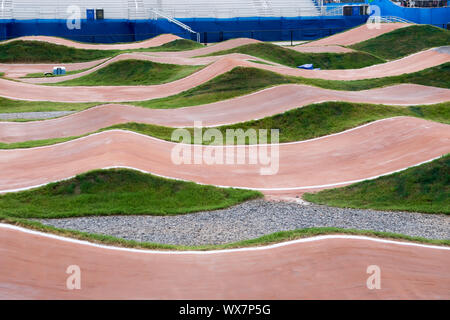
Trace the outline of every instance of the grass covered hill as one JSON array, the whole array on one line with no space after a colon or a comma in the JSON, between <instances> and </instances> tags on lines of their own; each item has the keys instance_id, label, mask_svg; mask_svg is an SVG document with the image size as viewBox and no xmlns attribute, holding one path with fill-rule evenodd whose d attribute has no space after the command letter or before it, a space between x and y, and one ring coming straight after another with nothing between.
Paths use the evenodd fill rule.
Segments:
<instances>
[{"instance_id":1,"label":"grass covered hill","mask_svg":"<svg viewBox=\"0 0 450 320\"><path fill-rule=\"evenodd\" d=\"M78 49L60 45L39 41L28 41L19 40L1 44L0 45L0 63L71 63L92 61L110 57L117 54L120 51L112 50L92 50Z\"/></svg>"},{"instance_id":2,"label":"grass covered hill","mask_svg":"<svg viewBox=\"0 0 450 320\"><path fill-rule=\"evenodd\" d=\"M245 130L252 129L280 129L280 143L301 141L344 131L373 121L399 116L410 116L450 124L450 102L433 105L404 107L340 102L325 102L291 110L284 113L261 119L225 126L217 127L225 137L227 129L241 129ZM124 123L101 129L100 132L115 129L131 131L165 140L170 141L174 128L141 123ZM21 142L8 144L0 142L0 149L29 148L59 143L74 139L78 137L68 137L46 140ZM186 128L191 131L193 137L193 128Z\"/></svg>"},{"instance_id":3,"label":"grass covered hill","mask_svg":"<svg viewBox=\"0 0 450 320\"><path fill-rule=\"evenodd\" d=\"M314 64L314 68L331 69L357 69L385 62L382 59L375 57L370 54L363 52L339 53L304 53L300 52L280 46L268 43L256 43L245 45L232 49L218 52L211 54L215 56L233 53L238 53L251 55L265 60L274 62L295 68L301 65L310 63Z\"/></svg>"},{"instance_id":4,"label":"grass covered hill","mask_svg":"<svg viewBox=\"0 0 450 320\"><path fill-rule=\"evenodd\" d=\"M414 25L407 27L398 29L393 31L354 45L351 48L369 53L384 59L393 60L430 48L450 45L450 31L430 25Z\"/></svg>"},{"instance_id":5,"label":"grass covered hill","mask_svg":"<svg viewBox=\"0 0 450 320\"><path fill-rule=\"evenodd\" d=\"M129 102L129 104L149 108L179 108L211 103L249 94L265 88L283 84L303 84L336 90L356 91L404 83L411 83L445 88L450 89L450 63L438 66L414 73L390 77L367 80L345 81L337 81L284 76L273 72L252 68L238 67L201 85L173 96L145 101L139 101ZM38 101L31 101L13 100L0 97L0 113L54 111L79 111L102 103L65 103Z\"/></svg>"},{"instance_id":6,"label":"grass covered hill","mask_svg":"<svg viewBox=\"0 0 450 320\"><path fill-rule=\"evenodd\" d=\"M137 60L132 59L115 62L90 74L74 79L52 84L59 86L98 86L145 85L153 85L171 82L188 76L202 68L201 66L189 66L157 63L149 61Z\"/></svg>"},{"instance_id":7,"label":"grass covered hill","mask_svg":"<svg viewBox=\"0 0 450 320\"><path fill-rule=\"evenodd\" d=\"M247 200L258 198L262 196L259 192L245 190L220 188L200 185L194 183L165 179L131 170L119 169L91 171L68 180L51 184L34 190L0 195L0 211L3 216L15 218L56 218L101 215L125 215L132 214L139 215L143 214L152 215L170 215L183 214L206 210L213 210L231 206Z\"/></svg>"}]
</instances>

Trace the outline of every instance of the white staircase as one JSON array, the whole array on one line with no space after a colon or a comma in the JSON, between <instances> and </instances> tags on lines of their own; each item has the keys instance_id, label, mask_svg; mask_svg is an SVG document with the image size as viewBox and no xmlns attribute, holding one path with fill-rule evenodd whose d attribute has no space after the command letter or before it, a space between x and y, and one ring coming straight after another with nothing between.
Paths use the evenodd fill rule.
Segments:
<instances>
[{"instance_id":1,"label":"white staircase","mask_svg":"<svg viewBox=\"0 0 450 320\"><path fill-rule=\"evenodd\" d=\"M191 29L189 26L175 19L175 18L161 12L155 9L150 9L150 11L153 15L153 19L157 20L160 16L161 17L168 20L170 22L175 24L185 30L191 33L196 35L196 41L199 42L200 42L200 34Z\"/></svg>"}]
</instances>

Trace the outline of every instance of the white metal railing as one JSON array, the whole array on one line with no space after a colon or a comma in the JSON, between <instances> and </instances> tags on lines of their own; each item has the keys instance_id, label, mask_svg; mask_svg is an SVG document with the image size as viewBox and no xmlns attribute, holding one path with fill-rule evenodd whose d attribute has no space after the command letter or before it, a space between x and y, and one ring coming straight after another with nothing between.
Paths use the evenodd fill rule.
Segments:
<instances>
[{"instance_id":1,"label":"white metal railing","mask_svg":"<svg viewBox=\"0 0 450 320\"><path fill-rule=\"evenodd\" d=\"M168 21L177 25L187 31L191 33L196 34L197 42L201 43L200 42L200 33L196 32L193 30L187 25L179 21L174 18L167 15L157 10L153 9L150 10L150 11L154 16L155 21L158 17L161 17L168 20Z\"/></svg>"},{"instance_id":2,"label":"white metal railing","mask_svg":"<svg viewBox=\"0 0 450 320\"><path fill-rule=\"evenodd\" d=\"M321 15L326 16L342 16L343 14L343 10L344 6L340 5L338 6L325 6L321 7Z\"/></svg>"},{"instance_id":3,"label":"white metal railing","mask_svg":"<svg viewBox=\"0 0 450 320\"><path fill-rule=\"evenodd\" d=\"M308 16L317 16L321 15L320 7L315 6L295 7L276 7L269 10L262 11L258 11L250 9L215 9L211 10L201 9L173 9L175 8L161 10L159 11L172 17L179 18L199 17L200 18L223 18L246 17L285 17Z\"/></svg>"},{"instance_id":4,"label":"white metal railing","mask_svg":"<svg viewBox=\"0 0 450 320\"><path fill-rule=\"evenodd\" d=\"M379 17L379 19L380 22L389 23L409 23L413 24L415 23L408 20L399 17L393 16L383 16Z\"/></svg>"}]
</instances>

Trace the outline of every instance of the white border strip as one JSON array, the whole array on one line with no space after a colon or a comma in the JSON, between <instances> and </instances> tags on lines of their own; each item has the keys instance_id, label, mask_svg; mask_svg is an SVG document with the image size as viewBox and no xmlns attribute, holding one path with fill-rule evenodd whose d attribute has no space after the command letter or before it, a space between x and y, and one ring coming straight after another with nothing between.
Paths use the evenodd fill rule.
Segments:
<instances>
[{"instance_id":1,"label":"white border strip","mask_svg":"<svg viewBox=\"0 0 450 320\"><path fill-rule=\"evenodd\" d=\"M137 249L118 247L98 244L87 241L64 237L48 233L41 232L7 224L0 224L0 229L7 229L33 235L65 242L75 244L93 247L107 250L127 252L135 253L154 254L179 255L184 255L188 254L195 255L207 255L214 254L259 251L269 250L284 247L301 243L307 243L328 240L337 240L341 239L350 240L356 240L369 241L379 243L403 246L423 248L450 251L450 247L442 246L419 244L420 243L398 241L374 238L365 236L341 235L328 235L318 236L284 242L266 246L220 250L204 251L165 251Z\"/></svg>"}]
</instances>

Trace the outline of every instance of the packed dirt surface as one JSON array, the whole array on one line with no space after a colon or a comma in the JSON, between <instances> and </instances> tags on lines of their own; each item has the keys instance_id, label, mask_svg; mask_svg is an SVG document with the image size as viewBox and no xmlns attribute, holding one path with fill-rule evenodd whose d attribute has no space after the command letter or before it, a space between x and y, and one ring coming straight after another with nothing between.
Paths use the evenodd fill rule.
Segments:
<instances>
[{"instance_id":1,"label":"packed dirt surface","mask_svg":"<svg viewBox=\"0 0 450 320\"><path fill-rule=\"evenodd\" d=\"M98 60L89 62L77 63L67 63L61 64L57 63L49 64L0 64L0 72L5 73L4 77L15 78L19 78L27 76L28 74L39 73L45 73L53 71L53 67L58 66L64 66L66 69L66 71L75 71L87 69L90 69L103 63L109 59L102 59ZM49 78L46 78L47 81Z\"/></svg>"},{"instance_id":2,"label":"packed dirt surface","mask_svg":"<svg viewBox=\"0 0 450 320\"><path fill-rule=\"evenodd\" d=\"M181 38L177 36L170 34L163 34L165 35L160 35L154 38L139 42L116 44L93 44L77 42L62 38L45 36L28 36L17 38L2 42L0 44L4 44L9 42L21 40L24 41L41 41L59 45L62 45L79 49L107 50L121 50L142 49L161 46L163 45Z\"/></svg>"},{"instance_id":3,"label":"packed dirt surface","mask_svg":"<svg viewBox=\"0 0 450 320\"><path fill-rule=\"evenodd\" d=\"M312 47L323 46L335 45L342 46L348 46L371 39L392 31L402 28L406 27L411 26L411 24L403 23L381 23L377 29L374 25L369 25L365 24L355 28L321 39L314 41L309 42L305 44L300 45L299 47L305 47L314 46Z\"/></svg>"},{"instance_id":4,"label":"packed dirt surface","mask_svg":"<svg viewBox=\"0 0 450 320\"><path fill-rule=\"evenodd\" d=\"M381 64L374 65L359 69L329 70L295 70L283 73L285 74L296 76L301 76L307 78L312 78L330 80L337 80L346 81L370 79L388 77L417 72L449 62L450 62L450 54L434 49L431 49L413 54L398 60L391 61ZM281 67L265 66L264 69L280 73L283 72L277 70Z\"/></svg>"},{"instance_id":5,"label":"packed dirt surface","mask_svg":"<svg viewBox=\"0 0 450 320\"><path fill-rule=\"evenodd\" d=\"M177 94L200 85L237 67L254 67L287 75L334 80L351 80L375 78L413 72L441 64L450 61L450 55L434 50L429 50L395 61L360 69L350 70L322 70L318 71L294 69L287 67L267 65L228 57L224 57L191 75L173 82L158 85L146 86L121 86L77 87L60 87L44 86L0 79L0 96L8 98L22 100L64 102L116 102L139 101L165 97Z\"/></svg>"},{"instance_id":6,"label":"packed dirt surface","mask_svg":"<svg viewBox=\"0 0 450 320\"><path fill-rule=\"evenodd\" d=\"M17 80L28 83L40 84L51 83L57 83L82 77L88 75L106 67L113 63L126 60L134 60L147 61L164 64L185 65L203 66L208 65L224 58L221 56L215 56L200 58L178 58L176 57L170 58L151 56L144 53L128 53L126 54L122 54L108 60L88 70L76 74L54 77L30 78L17 79ZM242 54L231 54L226 56L227 58L245 61L246 60L254 60L275 65L271 62L254 57Z\"/></svg>"},{"instance_id":7,"label":"packed dirt surface","mask_svg":"<svg viewBox=\"0 0 450 320\"><path fill-rule=\"evenodd\" d=\"M431 49L411 55L401 59L359 69L329 70L305 70L292 68L269 61L248 55L235 53L223 56L217 56L193 58L156 56L143 53L127 54L123 54L108 60L95 64L92 63L92 68L83 72L71 75L49 78L34 78L18 79L23 82L39 84L42 83L55 83L78 78L90 74L115 62L129 59L149 61L160 63L186 65L208 65L214 63L218 64L222 63L226 64L231 62L235 66L258 68L285 75L309 78L315 78L329 80L341 80L346 81L388 77L389 76L395 76L407 73L412 73L436 66L450 61L450 53L444 48ZM23 76L27 65L0 65L0 72L5 72L8 77ZM42 70L52 70L52 65L30 65L33 71ZM196 76L201 77L201 70ZM257 63L252 61L258 61L263 63Z\"/></svg>"},{"instance_id":8,"label":"packed dirt surface","mask_svg":"<svg viewBox=\"0 0 450 320\"><path fill-rule=\"evenodd\" d=\"M127 131L116 130L103 132L67 142L51 146L27 149L0 150L0 192L7 192L29 188L65 179L92 170L113 167L128 167L166 177L191 181L209 185L257 189L269 194L273 191L310 190L335 187L348 184L401 170L441 156L450 153L450 126L443 124L410 117L398 117L379 121L337 134L307 141L268 146L202 146L184 145L161 140ZM195 154L199 154L201 163L193 166ZM233 162L225 161L225 156Z\"/></svg>"},{"instance_id":9,"label":"packed dirt surface","mask_svg":"<svg viewBox=\"0 0 450 320\"><path fill-rule=\"evenodd\" d=\"M39 233L0 223L0 299L235 299L239 300L280 299L450 299L449 248L347 236L328 236L271 246L228 251L202 252L163 252L134 250L101 246ZM95 169L124 168L139 170L160 176L211 185L261 190L269 200L303 203L299 197L302 193L338 187L400 171L435 159L450 152L450 125L411 117L396 117L377 121L346 131L310 140L276 145L196 146L170 142L128 131L112 130L94 134L63 143L37 148L0 150L0 193L26 190L66 179ZM114 58L83 63L61 64L69 71L90 69L78 74L52 78L18 79L30 73L51 72L54 64L0 64L0 71L23 82L0 79L0 97L33 101L122 103L168 97L196 87L237 67L253 67L285 75L332 80L355 80L379 78L415 72L450 61L449 48L431 49L394 61L356 70L299 70L274 63L260 64L249 60L267 61L241 54L207 57L202 56L260 41L250 39L235 39L191 51L177 52L145 52L120 55ZM8 143L85 135L115 124L135 122L174 127L194 127L194 120L211 127L263 118L313 103L340 101L392 105L423 105L450 101L450 90L411 84L404 84L362 91L338 91L303 85L277 86L232 99L204 105L175 109L149 109L117 104L100 105L62 118L32 122L0 122L0 142ZM126 58L164 63L206 66L194 74L171 83L149 86L60 87L39 85L79 78ZM349 52L348 46L409 25L410 24L381 24L381 29L369 29L366 25L323 39L292 48L301 52ZM26 37L12 40L37 40L84 49L118 50L156 47L180 38L172 35L164 35L139 43L103 45L85 44L54 37ZM81 268L81 290L68 290L66 269L74 264ZM376 265L381 269L381 289L371 290L367 287L368 267Z\"/></svg>"},{"instance_id":10,"label":"packed dirt surface","mask_svg":"<svg viewBox=\"0 0 450 320\"><path fill-rule=\"evenodd\" d=\"M156 56L164 57L168 57L189 58L198 57L232 49L245 45L256 43L261 43L261 41L253 39L247 38L240 38L236 39L232 39L202 48L191 50L186 51L170 52L152 52L148 54Z\"/></svg>"},{"instance_id":11,"label":"packed dirt surface","mask_svg":"<svg viewBox=\"0 0 450 320\"><path fill-rule=\"evenodd\" d=\"M267 89L248 95L205 105L175 109L151 109L122 105L103 105L61 118L41 121L27 122L0 122L0 142L7 143L84 135L112 125L130 122L135 122L174 127L194 127L194 121L201 121L203 126L215 126L238 123L252 120L259 119L311 104L326 101L341 101L393 105L413 105L434 104L450 100L450 90L416 85L405 84L389 87L360 91L336 91L301 85L283 85Z\"/></svg>"},{"instance_id":12,"label":"packed dirt surface","mask_svg":"<svg viewBox=\"0 0 450 320\"><path fill-rule=\"evenodd\" d=\"M2 254L2 270L0 280L2 284L0 299L203 299L236 299L240 300L267 299L450 299L450 278L448 272L450 257L448 249L382 241L358 237L343 238L338 236L308 239L278 246L253 249L203 253L181 253L132 251L101 247L48 236L0 225L0 250ZM81 273L81 290L68 290L66 284L69 276L65 270L72 265L79 266ZM368 266L379 266L381 279L380 289L369 289L367 283L373 271L368 272Z\"/></svg>"}]
</instances>

